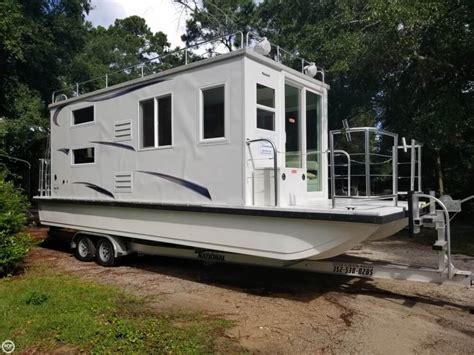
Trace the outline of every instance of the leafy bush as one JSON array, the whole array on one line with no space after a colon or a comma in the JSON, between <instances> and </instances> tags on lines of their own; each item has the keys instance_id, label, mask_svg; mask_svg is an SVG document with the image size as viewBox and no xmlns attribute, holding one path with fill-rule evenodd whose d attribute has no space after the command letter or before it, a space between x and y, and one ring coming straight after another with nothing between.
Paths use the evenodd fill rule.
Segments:
<instances>
[{"instance_id":1,"label":"leafy bush","mask_svg":"<svg viewBox=\"0 0 474 355\"><path fill-rule=\"evenodd\" d=\"M12 183L6 181L2 172L0 172L0 277L12 272L18 263L21 262L28 252L32 244L32 238L27 234L22 232L27 220L26 214L28 206L27 199L19 190L14 187Z\"/></svg>"},{"instance_id":2,"label":"leafy bush","mask_svg":"<svg viewBox=\"0 0 474 355\"><path fill-rule=\"evenodd\" d=\"M40 305L46 302L49 298L48 294L32 291L34 292L29 292L24 299L26 305Z\"/></svg>"}]
</instances>

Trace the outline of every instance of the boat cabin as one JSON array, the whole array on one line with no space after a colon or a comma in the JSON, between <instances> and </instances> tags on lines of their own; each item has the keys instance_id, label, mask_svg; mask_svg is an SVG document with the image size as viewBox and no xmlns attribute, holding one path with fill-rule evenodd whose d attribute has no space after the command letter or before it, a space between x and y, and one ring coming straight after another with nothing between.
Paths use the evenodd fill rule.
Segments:
<instances>
[{"instance_id":1,"label":"boat cabin","mask_svg":"<svg viewBox=\"0 0 474 355\"><path fill-rule=\"evenodd\" d=\"M51 137L50 196L54 198L100 200L136 201L159 203L238 206L286 206L309 205L311 201L328 200L327 113L327 84L259 53L254 49L245 47L223 55L202 60L123 83L55 102L50 105L51 117Z\"/></svg>"}]
</instances>

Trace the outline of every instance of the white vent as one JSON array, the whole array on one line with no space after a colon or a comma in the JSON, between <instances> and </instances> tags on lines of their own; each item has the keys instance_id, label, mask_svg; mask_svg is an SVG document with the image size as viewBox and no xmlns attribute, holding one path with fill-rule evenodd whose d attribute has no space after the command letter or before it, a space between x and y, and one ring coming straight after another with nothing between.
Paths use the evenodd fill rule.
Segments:
<instances>
[{"instance_id":1,"label":"white vent","mask_svg":"<svg viewBox=\"0 0 474 355\"><path fill-rule=\"evenodd\" d=\"M114 188L115 192L122 193L128 193L132 192L133 188L133 184L132 173L130 172L118 172L114 174Z\"/></svg>"},{"instance_id":2,"label":"white vent","mask_svg":"<svg viewBox=\"0 0 474 355\"><path fill-rule=\"evenodd\" d=\"M114 129L114 133L115 141L127 141L132 139L132 124L131 120L126 120L128 121L119 121L115 122Z\"/></svg>"}]
</instances>

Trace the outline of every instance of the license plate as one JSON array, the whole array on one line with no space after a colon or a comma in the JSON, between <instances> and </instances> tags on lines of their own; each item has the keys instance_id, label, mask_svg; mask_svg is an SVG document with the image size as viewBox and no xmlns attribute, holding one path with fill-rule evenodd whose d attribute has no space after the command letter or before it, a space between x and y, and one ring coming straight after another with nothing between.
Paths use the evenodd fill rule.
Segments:
<instances>
[{"instance_id":1,"label":"license plate","mask_svg":"<svg viewBox=\"0 0 474 355\"><path fill-rule=\"evenodd\" d=\"M358 276L373 276L373 266L369 265L360 264L340 263L333 265L333 272L335 273L347 275Z\"/></svg>"}]
</instances>

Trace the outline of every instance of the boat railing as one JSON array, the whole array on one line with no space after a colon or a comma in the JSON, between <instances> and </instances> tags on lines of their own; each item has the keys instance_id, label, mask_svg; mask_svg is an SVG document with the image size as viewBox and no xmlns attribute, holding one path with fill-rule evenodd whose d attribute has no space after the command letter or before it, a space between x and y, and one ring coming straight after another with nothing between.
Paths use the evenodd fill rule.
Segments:
<instances>
[{"instance_id":1,"label":"boat railing","mask_svg":"<svg viewBox=\"0 0 474 355\"><path fill-rule=\"evenodd\" d=\"M52 93L52 103L62 101L72 97L76 97L94 91L110 87L110 86L151 75L167 69L190 64L197 61L231 52L238 49L249 48L278 62L315 78L319 74L324 83L324 70L317 68L314 62L310 62L296 54L286 50L279 46L273 44L264 37L252 32L247 32L245 36L241 30L233 33L223 35L207 40L192 44L149 58L142 62L107 73L103 75L62 88Z\"/></svg>"},{"instance_id":2,"label":"boat railing","mask_svg":"<svg viewBox=\"0 0 474 355\"><path fill-rule=\"evenodd\" d=\"M251 31L246 33L246 48L250 48L254 49L258 52L267 56L278 62L301 72L305 74L309 74L314 77L320 73L322 83L325 82L325 73L322 68L318 68L314 62L311 62L302 57L283 48L278 45L272 43L265 37L257 34ZM268 49L264 49L266 41L269 47Z\"/></svg>"},{"instance_id":3,"label":"boat railing","mask_svg":"<svg viewBox=\"0 0 474 355\"><path fill-rule=\"evenodd\" d=\"M51 168L50 159L39 159L39 181L38 188L39 196L43 197L47 197L51 196Z\"/></svg>"},{"instance_id":4,"label":"boat railing","mask_svg":"<svg viewBox=\"0 0 474 355\"><path fill-rule=\"evenodd\" d=\"M403 136L402 141L402 145L398 146L398 150L402 153L398 155L400 158L402 157L409 154L409 160L402 161L401 158L398 163L399 167L409 165L409 176L403 175L398 175L399 183L405 181L409 178L409 184L404 184L408 189L404 191L398 191L398 195L407 195L409 191L422 192L422 172L421 153L422 145L418 143L413 139L411 140L411 144L407 144L405 139Z\"/></svg>"},{"instance_id":5,"label":"boat railing","mask_svg":"<svg viewBox=\"0 0 474 355\"><path fill-rule=\"evenodd\" d=\"M265 138L259 138L255 139L248 139L247 138L246 143L249 148L252 143L261 142L266 142L270 144L272 148L273 154L273 162L274 184L274 193L275 207L279 206L278 205L278 170L277 151L276 146L272 140Z\"/></svg>"},{"instance_id":6,"label":"boat railing","mask_svg":"<svg viewBox=\"0 0 474 355\"><path fill-rule=\"evenodd\" d=\"M335 208L337 199L361 199L392 200L394 205L398 206L398 135L394 133L381 129L372 127L360 127L350 128L346 127L342 129L330 131L329 140L329 153L330 160L329 164L330 170L330 182L332 206ZM340 174L336 175L336 169L335 156L341 154L341 150L335 150L335 136L344 136L349 143L352 139L352 134L364 134L364 152L360 153L352 153L344 152L348 160L348 168L352 163L364 165L364 174L352 174L349 168L347 176ZM372 152L370 136L371 133L376 135L389 137L393 142L391 154L385 154ZM371 179L374 177L390 177L392 180L392 187L390 192L378 195L374 193L371 187ZM350 187L350 182L352 177L364 177L365 191L365 195L351 194ZM371 167L374 165L386 164L391 162L391 173L387 174L371 174ZM343 177L348 180L348 192L344 195L336 193L336 179ZM374 156L385 158L382 162L375 162L370 158ZM363 156L363 162L352 158L352 157Z\"/></svg>"},{"instance_id":7,"label":"boat railing","mask_svg":"<svg viewBox=\"0 0 474 355\"><path fill-rule=\"evenodd\" d=\"M335 164L335 167L346 167L347 169L347 174L338 174L340 175L335 174L333 178L338 179L347 180L347 196L350 197L351 195L351 160L350 155L347 151L343 150L334 150L334 155L337 156L337 155L341 155L345 156L347 160L347 164ZM330 153L332 151L328 150L327 149L326 153ZM330 163L329 166L331 166Z\"/></svg>"}]
</instances>

